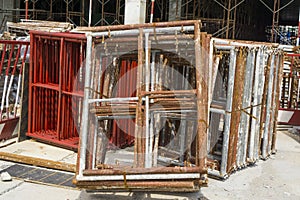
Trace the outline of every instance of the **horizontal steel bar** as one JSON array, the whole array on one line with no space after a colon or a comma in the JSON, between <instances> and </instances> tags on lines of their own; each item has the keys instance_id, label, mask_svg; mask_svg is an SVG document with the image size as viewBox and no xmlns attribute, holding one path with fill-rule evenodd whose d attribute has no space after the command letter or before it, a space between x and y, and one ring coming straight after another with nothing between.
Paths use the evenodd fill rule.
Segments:
<instances>
[{"instance_id":1,"label":"horizontal steel bar","mask_svg":"<svg viewBox=\"0 0 300 200\"><path fill-rule=\"evenodd\" d=\"M101 99L89 99L88 101L89 105L90 103L105 102L115 102L130 101L135 101L139 100L139 97L126 97L124 98L117 98Z\"/></svg>"},{"instance_id":2,"label":"horizontal steel bar","mask_svg":"<svg viewBox=\"0 0 300 200\"><path fill-rule=\"evenodd\" d=\"M133 115L119 116L116 114L111 115L113 116L97 116L97 119L100 120L117 119L133 119L136 117Z\"/></svg>"},{"instance_id":3,"label":"horizontal steel bar","mask_svg":"<svg viewBox=\"0 0 300 200\"><path fill-rule=\"evenodd\" d=\"M156 110L151 112L156 113L172 113L177 112L180 113L178 112L185 113L190 113L191 112L195 113L198 111L194 110Z\"/></svg>"},{"instance_id":4,"label":"horizontal steel bar","mask_svg":"<svg viewBox=\"0 0 300 200\"><path fill-rule=\"evenodd\" d=\"M198 20L184 20L186 21L181 21L163 22L150 23L140 24L135 24L121 25L107 26L89 27L79 27L73 30L77 31L94 32L112 31L114 30L118 30L137 29L142 28L161 27L165 27L184 26L193 25L202 21Z\"/></svg>"},{"instance_id":5,"label":"horizontal steel bar","mask_svg":"<svg viewBox=\"0 0 300 200\"><path fill-rule=\"evenodd\" d=\"M214 47L218 49L225 50L231 50L237 48L234 46L228 46L230 45L226 46L222 45L217 44L219 45L215 44Z\"/></svg>"},{"instance_id":6,"label":"horizontal steel bar","mask_svg":"<svg viewBox=\"0 0 300 200\"><path fill-rule=\"evenodd\" d=\"M0 43L5 44L16 44L25 45L29 45L30 43L30 41L26 41L14 40L0 40Z\"/></svg>"},{"instance_id":7,"label":"horizontal steel bar","mask_svg":"<svg viewBox=\"0 0 300 200\"><path fill-rule=\"evenodd\" d=\"M200 177L200 173L186 173L180 174L176 173L178 174L149 174L129 175L115 175L87 176L81 176L77 175L76 178L79 181L106 181L125 180L123 179L130 180L154 180L173 179L199 179Z\"/></svg>"},{"instance_id":8,"label":"horizontal steel bar","mask_svg":"<svg viewBox=\"0 0 300 200\"><path fill-rule=\"evenodd\" d=\"M249 41L233 40L227 39L213 38L212 40L214 41L215 45L229 45L241 47L259 47L263 46L272 47L277 47L279 46L278 43L259 42Z\"/></svg>"},{"instance_id":9,"label":"horizontal steel bar","mask_svg":"<svg viewBox=\"0 0 300 200\"><path fill-rule=\"evenodd\" d=\"M192 31L194 30L194 26L188 26L186 27L174 27L156 28L156 27L144 29L143 30L144 33L156 33L154 34L161 33L169 33L175 31ZM93 38L94 37L107 36L120 36L137 35L139 34L139 30L137 29L133 29L135 30L129 30L113 31L109 31L92 33Z\"/></svg>"},{"instance_id":10,"label":"horizontal steel bar","mask_svg":"<svg viewBox=\"0 0 300 200\"><path fill-rule=\"evenodd\" d=\"M211 112L225 115L226 111L225 113L225 110L214 108L211 107L210 110Z\"/></svg>"},{"instance_id":11,"label":"horizontal steel bar","mask_svg":"<svg viewBox=\"0 0 300 200\"><path fill-rule=\"evenodd\" d=\"M50 39L57 40L61 40L61 38L65 38L66 40L71 39L75 39L86 40L86 38L85 34L79 33L74 33L58 32L47 32L43 31L31 30L30 33L34 35L38 35L39 37L42 36L49 36L52 38Z\"/></svg>"}]
</instances>

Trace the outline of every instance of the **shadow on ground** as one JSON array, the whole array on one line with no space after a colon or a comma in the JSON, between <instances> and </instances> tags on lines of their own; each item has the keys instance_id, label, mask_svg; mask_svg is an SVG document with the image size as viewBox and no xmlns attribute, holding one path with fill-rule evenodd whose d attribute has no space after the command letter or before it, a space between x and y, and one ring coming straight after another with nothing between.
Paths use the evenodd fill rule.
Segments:
<instances>
[{"instance_id":1,"label":"shadow on ground","mask_svg":"<svg viewBox=\"0 0 300 200\"><path fill-rule=\"evenodd\" d=\"M79 194L78 200L145 200L149 199L153 200L170 199L175 200L173 199L180 200L208 200L208 198L204 197L201 191L197 192L189 193L163 192L165 193L159 192L96 192L98 193L83 191Z\"/></svg>"}]
</instances>

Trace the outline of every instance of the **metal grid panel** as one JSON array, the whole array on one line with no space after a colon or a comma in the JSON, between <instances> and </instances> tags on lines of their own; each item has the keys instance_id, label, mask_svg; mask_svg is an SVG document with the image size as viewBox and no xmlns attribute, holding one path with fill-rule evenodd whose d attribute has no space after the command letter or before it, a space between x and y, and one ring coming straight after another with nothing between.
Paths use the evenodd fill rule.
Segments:
<instances>
[{"instance_id":1,"label":"metal grid panel","mask_svg":"<svg viewBox=\"0 0 300 200\"><path fill-rule=\"evenodd\" d=\"M76 75L85 76L80 68L85 56L85 49L86 39L84 35L80 34L56 33L52 33L33 31L31 33L31 58L29 77L29 94L28 117L28 129L27 136L68 148L77 149L78 143L78 130L81 119L79 118L81 111L80 103L83 97L83 79L76 79Z\"/></svg>"}]
</instances>

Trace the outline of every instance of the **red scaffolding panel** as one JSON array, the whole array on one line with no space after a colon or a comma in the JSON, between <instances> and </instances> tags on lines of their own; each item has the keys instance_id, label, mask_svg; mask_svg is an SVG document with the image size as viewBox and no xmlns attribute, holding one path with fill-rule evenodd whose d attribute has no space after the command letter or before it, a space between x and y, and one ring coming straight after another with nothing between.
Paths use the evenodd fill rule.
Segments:
<instances>
[{"instance_id":1,"label":"red scaffolding panel","mask_svg":"<svg viewBox=\"0 0 300 200\"><path fill-rule=\"evenodd\" d=\"M29 136L45 142L76 150L78 145L78 137L79 127L81 119L76 116L81 116L81 103L83 96L83 79L76 79L79 73L84 73L80 70L85 56L85 51L86 39L84 34L58 33L51 33L45 32L33 31L30 33L31 39L31 43L29 81L29 94L28 117L28 129L27 136Z\"/></svg>"}]
</instances>

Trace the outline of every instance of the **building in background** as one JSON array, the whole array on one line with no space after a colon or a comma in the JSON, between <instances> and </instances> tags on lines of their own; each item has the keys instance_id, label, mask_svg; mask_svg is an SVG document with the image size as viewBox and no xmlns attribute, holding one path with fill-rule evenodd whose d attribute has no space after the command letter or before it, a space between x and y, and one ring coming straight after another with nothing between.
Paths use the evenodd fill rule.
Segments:
<instances>
[{"instance_id":1,"label":"building in background","mask_svg":"<svg viewBox=\"0 0 300 200\"><path fill-rule=\"evenodd\" d=\"M232 0L156 0L155 3L153 21L167 21L197 19L201 19L202 23L202 30L211 34L215 37L238 39L243 39L261 41L268 41L288 43L293 43L296 34L294 26L298 26L298 14L300 5L300 1L292 0L275 0L271 1L259 0L246 0L242 1ZM77 26L87 26L89 22L94 26L99 26L117 24L124 24L125 0L32 0L28 0L28 18L33 19L69 22ZM25 8L26 1L14 0L0 0L0 33L5 30L6 21L12 21L17 22L25 18ZM146 12L145 21L150 22L151 1L146 1ZM92 14L89 20L89 15L90 9ZM90 2L92 2L92 6L90 8Z\"/></svg>"}]
</instances>

